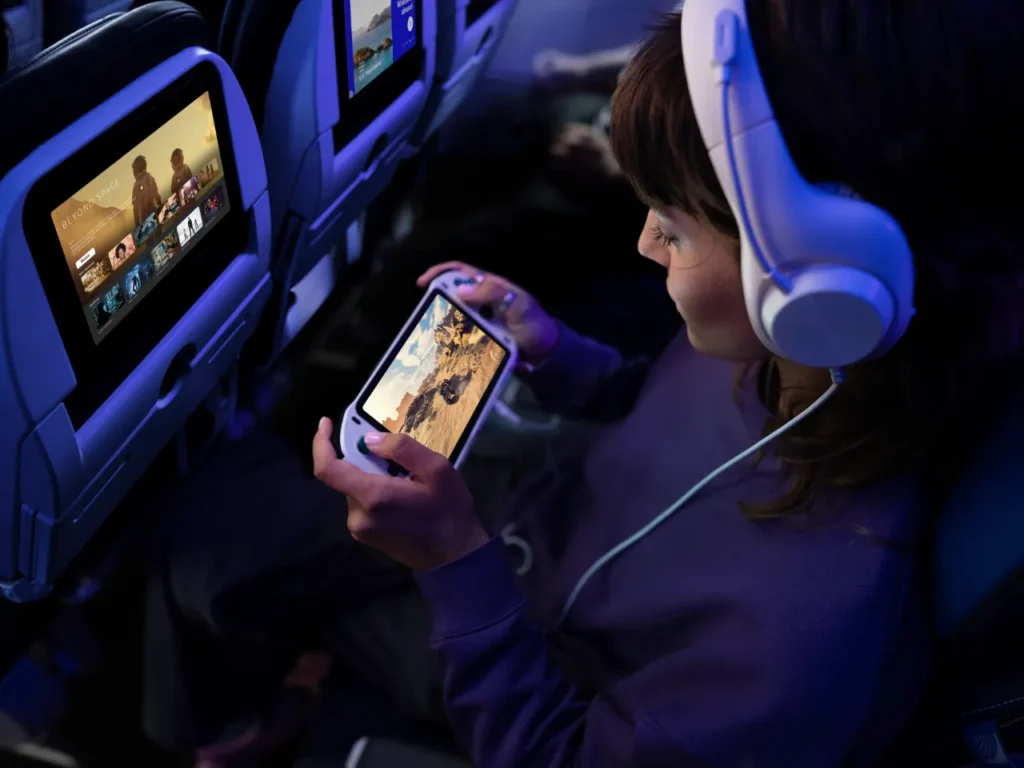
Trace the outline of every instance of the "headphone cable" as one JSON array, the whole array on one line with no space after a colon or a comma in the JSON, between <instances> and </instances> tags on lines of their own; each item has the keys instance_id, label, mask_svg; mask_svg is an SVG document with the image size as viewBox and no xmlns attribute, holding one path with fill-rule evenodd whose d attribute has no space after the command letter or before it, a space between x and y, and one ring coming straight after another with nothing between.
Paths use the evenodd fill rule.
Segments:
<instances>
[{"instance_id":1,"label":"headphone cable","mask_svg":"<svg viewBox=\"0 0 1024 768\"><path fill-rule=\"evenodd\" d=\"M727 471L756 453L808 417L830 399L845 378L845 372L843 368L829 369L832 383L828 390L806 409L783 425L739 454L708 474L667 509L635 533L614 547L594 562L577 582L566 601L560 616L554 628L558 627L564 622L584 587L594 575L610 561L640 541L670 518L711 482Z\"/></svg>"}]
</instances>

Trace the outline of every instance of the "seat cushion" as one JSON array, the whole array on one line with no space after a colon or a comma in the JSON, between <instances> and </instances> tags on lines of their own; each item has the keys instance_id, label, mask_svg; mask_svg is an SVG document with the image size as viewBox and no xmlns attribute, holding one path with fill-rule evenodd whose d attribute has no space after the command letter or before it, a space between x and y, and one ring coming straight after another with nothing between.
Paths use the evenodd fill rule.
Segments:
<instances>
[{"instance_id":1,"label":"seat cushion","mask_svg":"<svg viewBox=\"0 0 1024 768\"><path fill-rule=\"evenodd\" d=\"M163 0L124 14L110 16L88 25L42 52L25 66L0 83L0 113L24 129L12 131L0 146L0 178L7 173L38 146L99 105L154 67L181 51L193 46L212 48L213 40L203 16L183 3Z\"/></svg>"}]
</instances>

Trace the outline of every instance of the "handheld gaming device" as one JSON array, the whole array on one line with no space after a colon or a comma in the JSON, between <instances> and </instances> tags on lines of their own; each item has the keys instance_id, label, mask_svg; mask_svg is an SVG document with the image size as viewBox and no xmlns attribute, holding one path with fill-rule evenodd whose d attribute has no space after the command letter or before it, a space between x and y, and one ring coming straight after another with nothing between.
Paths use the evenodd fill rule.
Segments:
<instances>
[{"instance_id":1,"label":"handheld gaming device","mask_svg":"<svg viewBox=\"0 0 1024 768\"><path fill-rule=\"evenodd\" d=\"M346 410L341 420L338 443L343 457L366 471L406 477L406 469L373 455L365 444L365 435L371 431L406 434L446 457L457 467L515 367L517 352L513 339L498 321L485 319L480 312L462 305L455 297L455 288L471 281L459 272L448 272L438 276L356 399Z\"/></svg>"}]
</instances>

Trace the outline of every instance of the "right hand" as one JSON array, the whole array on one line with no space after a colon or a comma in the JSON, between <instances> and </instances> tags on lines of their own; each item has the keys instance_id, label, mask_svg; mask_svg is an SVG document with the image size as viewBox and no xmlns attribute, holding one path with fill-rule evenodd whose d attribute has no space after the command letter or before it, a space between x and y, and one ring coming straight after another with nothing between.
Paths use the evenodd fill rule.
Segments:
<instances>
[{"instance_id":1,"label":"right hand","mask_svg":"<svg viewBox=\"0 0 1024 768\"><path fill-rule=\"evenodd\" d=\"M530 365L540 364L549 357L557 345L560 333L558 324L540 305L536 300L522 289L504 278L480 270L462 262L453 261L436 265L419 277L416 284L421 288L426 288L437 276L449 271L457 271L474 281L472 285L464 285L457 289L458 298L469 307L478 308L488 306L498 310L507 296L514 293L514 299L497 318L504 326L515 341L519 351L520 361Z\"/></svg>"}]
</instances>

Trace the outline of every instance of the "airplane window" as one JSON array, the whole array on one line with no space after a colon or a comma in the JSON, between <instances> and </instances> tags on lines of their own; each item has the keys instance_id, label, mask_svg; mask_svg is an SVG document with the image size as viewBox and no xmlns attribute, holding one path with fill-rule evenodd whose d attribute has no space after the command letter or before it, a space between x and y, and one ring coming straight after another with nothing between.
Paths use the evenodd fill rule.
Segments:
<instances>
[{"instance_id":1,"label":"airplane window","mask_svg":"<svg viewBox=\"0 0 1024 768\"><path fill-rule=\"evenodd\" d=\"M335 38L341 120L335 131L336 152L397 99L421 74L423 48L420 33L421 9L419 0L334 0Z\"/></svg>"},{"instance_id":2,"label":"airplane window","mask_svg":"<svg viewBox=\"0 0 1024 768\"><path fill-rule=\"evenodd\" d=\"M481 18L484 14L499 2L499 0L470 0L466 10L466 26L471 25Z\"/></svg>"},{"instance_id":3,"label":"airplane window","mask_svg":"<svg viewBox=\"0 0 1024 768\"><path fill-rule=\"evenodd\" d=\"M239 200L220 85L214 72L202 65L165 92L164 96L142 109L44 177L33 190L26 205L24 230L80 385L67 405L73 420L81 424L196 301L244 244L244 219L231 210L231 202ZM165 300L151 303L147 297L157 291ZM58 258L66 265L59 270L52 267Z\"/></svg>"}]
</instances>

